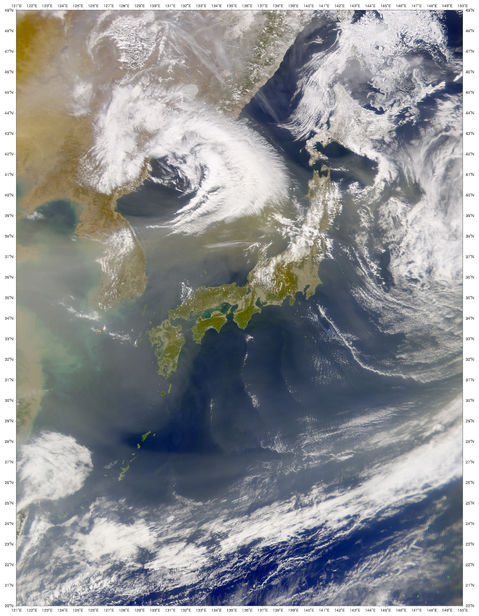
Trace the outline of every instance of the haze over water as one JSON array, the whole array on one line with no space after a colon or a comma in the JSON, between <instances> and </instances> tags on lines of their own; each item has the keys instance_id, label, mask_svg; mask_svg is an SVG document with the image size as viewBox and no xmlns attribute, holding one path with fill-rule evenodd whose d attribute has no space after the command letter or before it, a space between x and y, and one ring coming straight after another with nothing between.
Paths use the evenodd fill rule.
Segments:
<instances>
[{"instance_id":1,"label":"haze over water","mask_svg":"<svg viewBox=\"0 0 479 616\"><path fill-rule=\"evenodd\" d=\"M111 71L111 50L118 50L120 75L106 105L98 104L91 179L105 192L149 156L149 178L119 199L116 207L144 252L147 282L144 292L105 310L94 304L109 240L77 235L79 209L67 198L45 204L18 222L18 241L29 255L18 267L18 315L35 335L23 340L26 370L42 389L41 406L29 435L19 448L18 501L23 523L18 543L18 602L29 605L458 605L462 603L462 477L461 422L462 362L461 165L462 65L461 16L454 13L395 11L385 13L329 12L290 18L297 32L277 59L274 75L242 101L237 120L225 98L200 86L216 65L241 64L216 24L210 41L191 14L145 12L79 16L72 47L83 45ZM312 297L297 293L294 303L263 306L243 331L231 318L219 333L210 328L198 345L188 330L175 373L168 381L160 376L148 333L201 286L248 285L248 274L278 254L296 260L305 246L316 247L319 236L325 241L318 268L320 283ZM324 178L330 169L327 229L322 229L308 187L315 171ZM96 109L97 78L79 70L75 100ZM237 47L245 51L260 13L251 13L238 25ZM152 48L181 73L173 84L156 68ZM179 48L196 71L190 83L172 50ZM198 64L198 57L209 57L209 72Z\"/></svg>"}]
</instances>

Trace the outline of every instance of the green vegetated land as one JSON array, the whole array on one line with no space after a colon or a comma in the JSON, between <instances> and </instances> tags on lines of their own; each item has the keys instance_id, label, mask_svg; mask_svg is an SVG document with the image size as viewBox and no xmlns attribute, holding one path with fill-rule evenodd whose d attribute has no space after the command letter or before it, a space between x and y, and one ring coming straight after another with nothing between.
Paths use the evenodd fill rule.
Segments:
<instances>
[{"instance_id":1,"label":"green vegetated land","mask_svg":"<svg viewBox=\"0 0 479 616\"><path fill-rule=\"evenodd\" d=\"M156 356L159 374L167 379L176 371L180 354L186 340L184 333L190 329L194 341L199 344L208 330L213 329L219 332L230 319L241 329L246 328L254 314L260 313L265 306L280 305L288 298L292 305L295 301L297 292L303 294L307 299L313 295L320 282L318 272L320 256L324 251L324 240L320 232L311 245L301 251L293 251L290 245L286 250L264 262L258 263L248 275L246 284L242 286L233 283L209 287L199 287L175 309L169 311L167 318L147 332ZM330 181L329 170L326 176L320 175L316 169L309 183L308 197L313 213L321 213L317 222L317 229L321 232L325 230L328 224L328 216L326 204L328 188Z\"/></svg>"}]
</instances>

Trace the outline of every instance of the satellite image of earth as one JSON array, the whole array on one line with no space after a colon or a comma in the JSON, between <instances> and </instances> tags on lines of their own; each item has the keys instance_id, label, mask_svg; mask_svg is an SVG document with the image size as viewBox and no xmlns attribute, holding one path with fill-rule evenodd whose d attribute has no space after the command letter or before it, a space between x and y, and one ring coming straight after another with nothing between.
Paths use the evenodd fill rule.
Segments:
<instances>
[{"instance_id":1,"label":"satellite image of earth","mask_svg":"<svg viewBox=\"0 0 479 616\"><path fill-rule=\"evenodd\" d=\"M17 268L17 600L20 605L462 605L462 14L454 11L83 11L19 11L17 19L17 159L18 181Z\"/></svg>"}]
</instances>

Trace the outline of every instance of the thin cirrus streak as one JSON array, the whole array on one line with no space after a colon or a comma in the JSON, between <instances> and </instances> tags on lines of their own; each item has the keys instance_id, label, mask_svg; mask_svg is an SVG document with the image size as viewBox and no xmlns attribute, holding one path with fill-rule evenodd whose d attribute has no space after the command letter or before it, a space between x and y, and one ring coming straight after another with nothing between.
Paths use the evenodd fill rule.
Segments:
<instances>
[{"instance_id":1,"label":"thin cirrus streak","mask_svg":"<svg viewBox=\"0 0 479 616\"><path fill-rule=\"evenodd\" d=\"M40 479L18 478L37 493L35 500L25 490L28 518L18 542L18 599L32 604L295 605L462 603L461 479L461 304L460 212L461 122L460 61L448 45L440 12L317 13L297 45L312 45L304 52L295 46L257 98L267 103L255 117L255 100L246 110L278 148L273 147L246 122L224 117L187 82L183 87L149 77L156 59L176 61L172 31L213 74L219 66L183 35L178 21L160 25L151 13L130 23L130 15L104 15L87 43L93 59L117 50L119 81L95 107L94 145L83 161L84 181L107 193L133 181L150 158L148 186L132 199L130 212L146 198L137 236L148 237L152 249L150 285L142 301L142 316L130 305L104 323L101 340L85 337L88 360L96 350L105 374L91 361L64 386L72 407L65 417L66 425L78 426L84 410L74 396L82 382L99 386L83 390L91 408L92 429L80 428L95 456L95 469L90 469L86 452L71 445L67 468L81 468L75 492L43 491ZM317 251L320 283L311 297L297 297L293 305L263 307L242 332L230 322L219 333L209 330L200 346L188 339L171 387L160 392L148 340L124 344L146 322L159 324L171 308L193 296L200 285L234 282L263 282L274 275L279 258L284 267L309 255ZM237 239L248 245L252 225L214 226L266 211L260 223L269 226L247 261L230 257ZM173 209L158 221L171 233L162 233L143 221L156 209L155 195L167 194ZM134 234L113 234L102 267L113 268L115 251L129 253ZM40 478L50 474L55 442L47 441L35 471ZM88 87L77 86L77 106L94 104ZM87 311L77 311L77 328L91 328ZM59 396L51 395L46 420L54 416ZM266 110L289 109L279 124ZM68 301L66 332L74 316ZM126 375L116 387L110 373ZM204 266L204 242L212 263ZM321 41L314 31L335 36ZM314 191L313 165L320 175ZM199 245L193 257L184 247ZM315 160L310 143L320 144ZM236 227L246 234L235 238Z\"/></svg>"},{"instance_id":2,"label":"thin cirrus streak","mask_svg":"<svg viewBox=\"0 0 479 616\"><path fill-rule=\"evenodd\" d=\"M358 233L356 255L361 274L361 284L352 291L359 303L378 316L377 322L380 329L389 333L406 332L407 339L414 341L416 331L423 331L426 323L431 335L441 337L441 348L430 350L429 369L424 363L424 347L416 348L413 354L407 352L408 344L404 345L405 355L396 357L411 376L427 381L460 370L459 359L461 340L457 334L461 327L461 288L462 266L461 238L462 228L461 211L457 204L461 203L461 189L457 179L461 174L462 156L460 125L460 103L447 95L438 101L435 113L425 129L421 129L417 138L398 160L404 174L421 187L417 202L413 204L396 197L389 198L380 205L376 214L381 236L380 249L387 248L390 255L389 268L394 284L386 289L375 280L368 244ZM441 310L431 310L432 306L441 306ZM366 224L374 222L368 217ZM443 366L437 365L443 359Z\"/></svg>"},{"instance_id":3,"label":"thin cirrus streak","mask_svg":"<svg viewBox=\"0 0 479 616\"><path fill-rule=\"evenodd\" d=\"M358 277L350 290L359 306L371 315L377 331L391 335L402 333L407 337L396 356L382 361L365 353L355 342L356 334L336 328L360 365L379 374L402 375L426 382L460 371L460 345L462 253L461 248L462 221L461 202L462 136L461 132L462 92L452 86L461 80L462 65L448 46L441 14L406 11L399 15L366 13L357 22L339 14L330 17L338 32L332 44L322 46L299 71L296 92L298 103L283 126L300 140L312 135L323 147L335 141L376 165L373 181L368 186L353 182L342 191L342 197L360 220L347 247L334 238L328 257L335 259L341 254L354 265ZM387 255L389 282L385 283L377 255ZM441 338L441 346L435 345L436 336ZM425 325L430 337L423 336Z\"/></svg>"},{"instance_id":4,"label":"thin cirrus streak","mask_svg":"<svg viewBox=\"0 0 479 616\"><path fill-rule=\"evenodd\" d=\"M118 586L118 597L123 600L156 590L168 591L175 600L183 600L184 584L190 585L189 591L196 600L207 595L207 588L235 579L232 561L240 568L244 559L268 558L268 551L275 548L282 555L281 568L288 568L296 544L305 533L314 532L315 540L310 548L312 560L317 550L325 549L332 536L346 538L376 519L391 517L408 503L420 502L441 485L457 478L460 471L460 453L455 445L461 429L456 411L449 409L448 416L457 415L450 429L433 432L423 442L395 458L363 472L357 484L347 491L326 489L319 484L300 496L301 508L296 497L276 500L273 495L278 477L270 483L256 483L254 473L231 491L231 510L224 511L220 503L198 503L177 496L177 502L163 508L160 519L147 510L131 509L130 522L120 519L129 509L125 503L114 504L103 498L94 502L87 513L75 515L56 529L41 515L30 530L31 539L17 566L23 578L22 587L37 604L47 604L55 597L61 601L95 604L113 581L107 572L119 562L123 566L113 574ZM46 562L36 561L51 576L56 576L59 563L73 573L65 583L58 581L54 596L45 595L34 570L27 570L32 551L38 555L52 532L60 533L64 540L56 543L53 560L49 555ZM414 572L417 558L434 569L434 559L429 563L427 553L419 550L417 554L410 553L411 564L405 568L406 579ZM345 593L349 585L335 583L318 588L322 601L339 592ZM405 547L414 532L420 540L420 527L398 534L397 541ZM367 569L364 563L363 582L371 594L375 567ZM133 584L121 583L140 567L145 573ZM271 501L245 513L261 495L260 500ZM196 541L186 540L191 529L195 529ZM351 426L352 434L357 435L357 426ZM397 566L403 567L402 559L397 557ZM314 465L326 463L312 458ZM286 465L283 478L291 472ZM283 601L288 604L289 596L283 595ZM346 425L342 439L349 430ZM145 560L144 549L150 554Z\"/></svg>"}]
</instances>

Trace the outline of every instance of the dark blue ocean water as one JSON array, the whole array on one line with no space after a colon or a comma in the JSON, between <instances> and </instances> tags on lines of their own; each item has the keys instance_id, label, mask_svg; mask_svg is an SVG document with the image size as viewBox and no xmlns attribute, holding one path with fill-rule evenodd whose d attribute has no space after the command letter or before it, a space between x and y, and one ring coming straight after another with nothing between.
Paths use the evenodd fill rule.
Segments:
<instances>
[{"instance_id":1,"label":"dark blue ocean water","mask_svg":"<svg viewBox=\"0 0 479 616\"><path fill-rule=\"evenodd\" d=\"M230 321L219 334L210 329L199 347L188 337L169 395L162 395L169 385L156 374L153 355L145 332L152 323L159 323L178 302L179 282L187 280L192 287L244 281L252 264L238 252L219 258L195 238L157 234L147 226L165 224L186 198L181 193L149 182L119 201L119 211L128 218L146 250L148 285L145 295L103 318L110 331L130 334L137 346L91 332L90 324L80 321L75 327L60 309L55 311L58 335L74 346L81 362L74 374L63 374L46 364L47 392L34 431L51 430L72 436L93 452L94 468L81 491L58 503L31 506L34 512L44 508L60 523L98 499L125 503L118 519L129 524L140 510L153 520L182 499L198 508L179 528L186 543L200 543L212 556L195 581L170 585L146 567L159 545L142 548L133 567L112 563L110 574L118 573L122 585L80 596L79 604L180 605L346 604L355 605L383 597L374 580L390 580L385 603L409 605L448 605L462 602L462 484L459 478L402 502L399 489L396 502L389 500L370 517L355 509L335 526L322 520L318 503L318 524L309 520L302 530L268 543L249 538L231 555L218 549L226 531L205 532L206 519L233 517L236 498L244 520L256 520L255 515L291 498L300 520L303 501L319 485L326 495L355 493L363 483L378 475L377 491L384 488L380 467L395 462L427 441L416 422L453 401L461 390L462 376L457 372L424 382L399 375L400 369L384 375L381 370L404 350L405 332L387 333L352 291L364 284L348 246L360 218L353 204L346 200L329 233L334 242L331 256L320 264L321 283L311 300L298 296L294 306L266 307L242 332ZM298 70L317 53L335 45L337 33L333 17L322 14L305 29L286 56L279 70L244 109L242 116L282 152L300 194L305 195L311 172L303 145L282 124L295 108ZM378 163L333 143L323 149L333 180L344 192L354 181L364 188L374 183ZM29 243L44 224L64 242L72 239L76 214L69 203L56 203L44 207L45 219L20 223L21 242ZM375 423L367 424L344 444L341 436L348 427L383 409L390 409L390 418L377 424L381 437L375 447L361 447L361 440L374 442ZM445 67L445 86L422 104L420 120L425 122L439 97L461 93ZM386 290L395 286L386 249L378 255L377 284ZM462 16L447 11L444 18L451 48L461 45ZM27 293L43 263L23 278L25 300L46 314L51 308L41 293L33 298ZM82 295L92 274L78 265L68 283L73 294ZM306 434L324 434L316 443L318 463L301 463ZM418 127L404 125L397 138L405 143L415 135ZM403 186L411 203L420 196L420 187ZM120 467L128 459L131 467L121 482L117 481ZM124 585L139 589L125 602ZM397 578L388 569L398 553ZM413 574L408 578L401 563L408 561ZM424 561L431 569L422 577L418 574ZM238 499L252 486L248 503ZM396 437L385 440L385 424ZM152 431L138 449L142 433ZM345 446L352 456L342 458ZM276 437L282 446L271 446Z\"/></svg>"}]
</instances>

